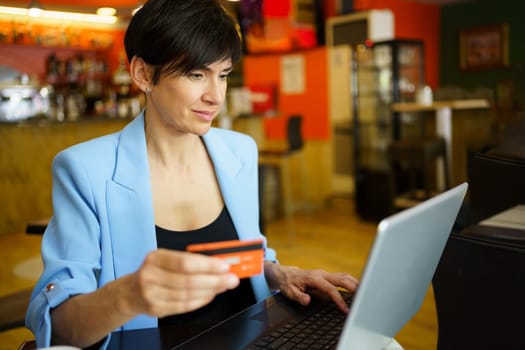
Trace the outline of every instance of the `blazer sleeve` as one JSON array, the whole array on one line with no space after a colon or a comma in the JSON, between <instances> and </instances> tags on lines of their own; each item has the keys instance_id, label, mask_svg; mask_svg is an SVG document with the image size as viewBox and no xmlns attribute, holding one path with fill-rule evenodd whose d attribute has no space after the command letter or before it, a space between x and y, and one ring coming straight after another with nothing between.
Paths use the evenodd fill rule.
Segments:
<instances>
[{"instance_id":1,"label":"blazer sleeve","mask_svg":"<svg viewBox=\"0 0 525 350\"><path fill-rule=\"evenodd\" d=\"M34 333L38 347L49 346L51 341L51 310L72 296L93 291L97 288L97 276L100 270L100 229L97 219L93 196L93 191L90 186L89 175L82 163L68 151L64 151L55 158L52 165L53 181L52 193L54 214L43 236L42 243L42 257L44 264L44 270L33 291L26 315L26 326Z\"/></svg>"}]
</instances>

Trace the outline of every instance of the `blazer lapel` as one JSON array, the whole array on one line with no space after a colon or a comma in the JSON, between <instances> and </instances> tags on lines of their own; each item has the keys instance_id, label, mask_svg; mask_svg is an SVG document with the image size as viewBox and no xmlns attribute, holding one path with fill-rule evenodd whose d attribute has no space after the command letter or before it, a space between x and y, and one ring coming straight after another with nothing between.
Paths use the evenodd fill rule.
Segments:
<instances>
[{"instance_id":1,"label":"blazer lapel","mask_svg":"<svg viewBox=\"0 0 525 350\"><path fill-rule=\"evenodd\" d=\"M113 251L113 256L116 276L127 274L137 270L143 261L143 257L150 251L156 249L156 238L154 230L154 219L148 160L144 128L144 113L138 116L120 132L117 148L117 158L113 180L107 183L107 206Z\"/></svg>"},{"instance_id":2,"label":"blazer lapel","mask_svg":"<svg viewBox=\"0 0 525 350\"><path fill-rule=\"evenodd\" d=\"M257 208L250 208L257 203L257 193L253 193L253 189L257 188L256 175L250 176L245 172L251 169L246 169L244 164L240 160L223 141L216 133L216 129L211 129L203 138L209 154L213 162L221 191L226 205L228 209L235 227L240 238L244 239L246 235L251 234L258 228L252 224L259 222L252 214L257 212Z\"/></svg>"}]
</instances>

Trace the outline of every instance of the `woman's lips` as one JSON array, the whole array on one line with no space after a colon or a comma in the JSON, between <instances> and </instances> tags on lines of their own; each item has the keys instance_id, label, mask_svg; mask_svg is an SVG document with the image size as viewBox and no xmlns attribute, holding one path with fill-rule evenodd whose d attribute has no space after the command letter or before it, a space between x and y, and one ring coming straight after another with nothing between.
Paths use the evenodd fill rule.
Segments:
<instances>
[{"instance_id":1,"label":"woman's lips","mask_svg":"<svg viewBox=\"0 0 525 350\"><path fill-rule=\"evenodd\" d=\"M209 122L213 120L215 116L215 112L201 111L194 111L195 114L201 119Z\"/></svg>"}]
</instances>

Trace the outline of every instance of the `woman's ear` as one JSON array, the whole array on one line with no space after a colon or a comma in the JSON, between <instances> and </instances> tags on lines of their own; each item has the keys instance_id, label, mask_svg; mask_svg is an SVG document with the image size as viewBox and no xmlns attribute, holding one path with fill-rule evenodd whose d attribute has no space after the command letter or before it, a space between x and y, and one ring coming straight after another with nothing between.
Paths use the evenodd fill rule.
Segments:
<instances>
[{"instance_id":1,"label":"woman's ear","mask_svg":"<svg viewBox=\"0 0 525 350\"><path fill-rule=\"evenodd\" d=\"M130 63L130 74L133 81L141 90L146 92L151 89L151 87L153 84L150 73L150 68L146 62L140 57L134 56Z\"/></svg>"}]
</instances>

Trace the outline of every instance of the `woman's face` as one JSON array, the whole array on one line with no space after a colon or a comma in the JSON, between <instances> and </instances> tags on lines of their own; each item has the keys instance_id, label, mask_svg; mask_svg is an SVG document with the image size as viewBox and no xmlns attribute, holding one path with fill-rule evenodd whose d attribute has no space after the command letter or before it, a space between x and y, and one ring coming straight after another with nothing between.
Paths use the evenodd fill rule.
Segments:
<instances>
[{"instance_id":1,"label":"woman's face","mask_svg":"<svg viewBox=\"0 0 525 350\"><path fill-rule=\"evenodd\" d=\"M152 87L147 106L147 112L148 118L154 118L163 125L178 133L192 133L200 136L206 133L209 129L213 120L218 114L224 102L227 86L227 78L232 69L232 61L228 60L218 61L203 68L194 70L184 75L177 75L161 76L158 83Z\"/></svg>"}]
</instances>

